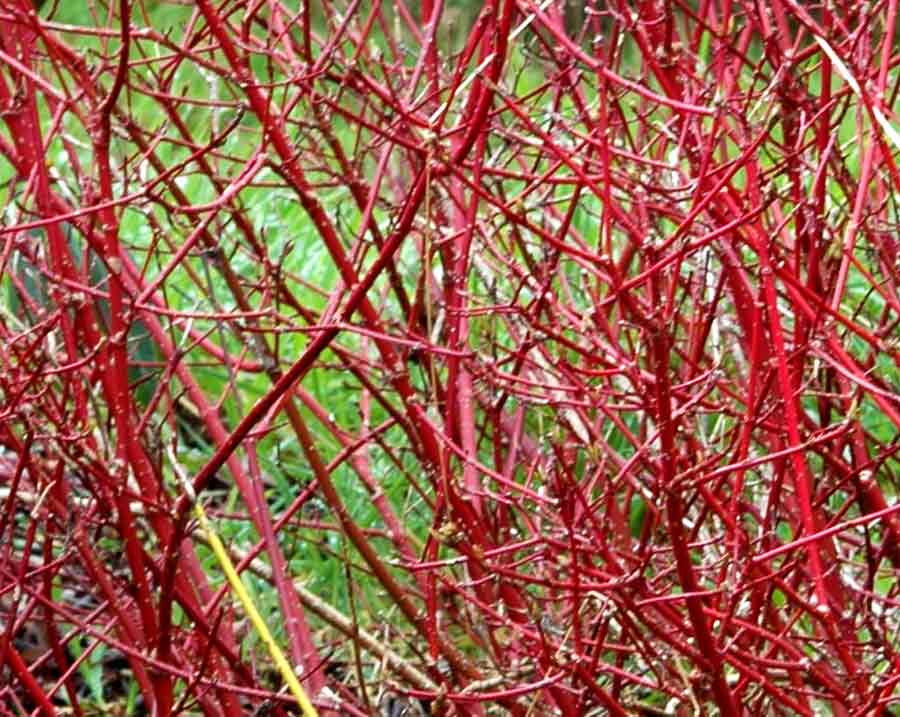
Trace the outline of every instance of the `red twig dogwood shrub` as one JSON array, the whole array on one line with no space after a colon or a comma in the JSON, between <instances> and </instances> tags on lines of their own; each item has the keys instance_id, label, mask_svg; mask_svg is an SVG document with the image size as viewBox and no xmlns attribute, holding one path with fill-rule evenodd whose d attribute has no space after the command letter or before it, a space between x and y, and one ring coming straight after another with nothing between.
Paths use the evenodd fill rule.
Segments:
<instances>
[{"instance_id":1,"label":"red twig dogwood shrub","mask_svg":"<svg viewBox=\"0 0 900 717\"><path fill-rule=\"evenodd\" d=\"M0 267L3 273L0 329L0 700L6 713L85 714L114 707L124 714L284 715L296 709L193 522L193 495L207 510L316 707L326 714L541 715L889 715L900 698L900 523L896 508L900 414L900 280L897 3L704 0L450 2L93 0L83 4L0 0Z\"/></svg>"}]
</instances>

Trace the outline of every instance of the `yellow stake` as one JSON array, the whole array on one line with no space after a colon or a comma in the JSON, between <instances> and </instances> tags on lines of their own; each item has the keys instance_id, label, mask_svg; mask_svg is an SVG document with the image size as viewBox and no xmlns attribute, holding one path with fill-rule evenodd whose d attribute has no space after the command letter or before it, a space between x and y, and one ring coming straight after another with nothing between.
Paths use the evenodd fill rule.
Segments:
<instances>
[{"instance_id":1,"label":"yellow stake","mask_svg":"<svg viewBox=\"0 0 900 717\"><path fill-rule=\"evenodd\" d=\"M268 628L249 595L223 545L208 519L200 501L193 501L196 516L209 544L213 551L234 593L239 599L257 632L265 643L272 658L276 664L305 717L318 717L317 711L307 696L290 664L274 640Z\"/></svg>"}]
</instances>

